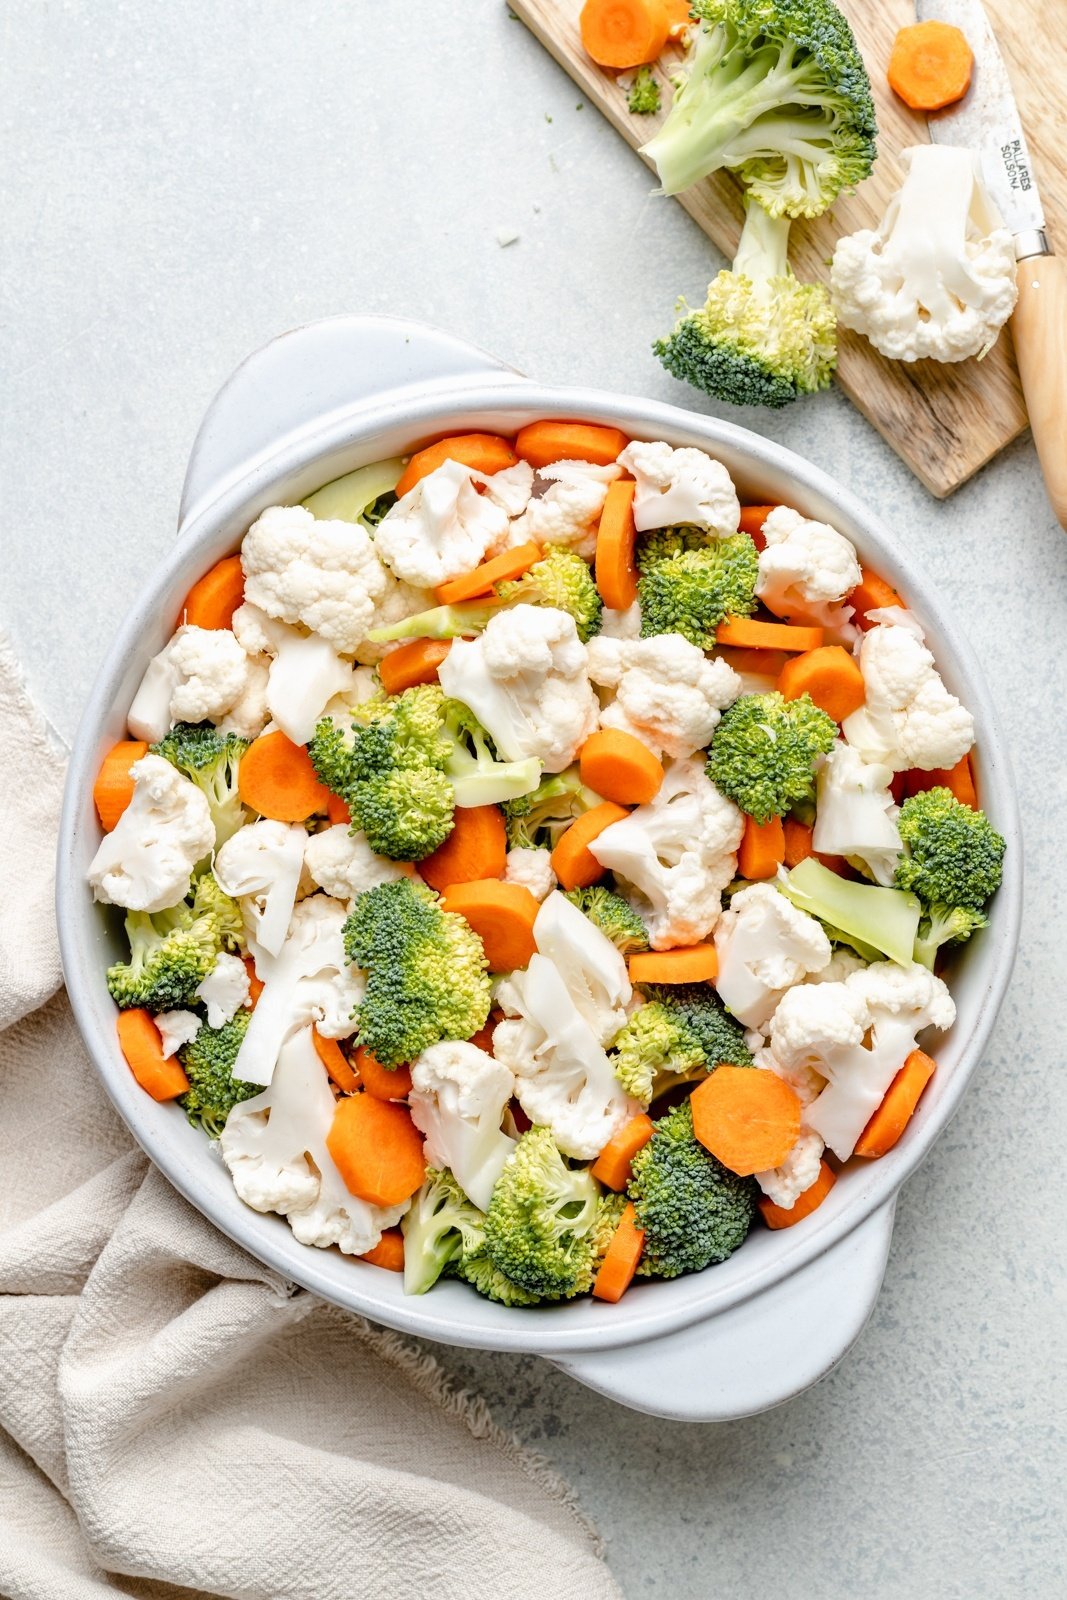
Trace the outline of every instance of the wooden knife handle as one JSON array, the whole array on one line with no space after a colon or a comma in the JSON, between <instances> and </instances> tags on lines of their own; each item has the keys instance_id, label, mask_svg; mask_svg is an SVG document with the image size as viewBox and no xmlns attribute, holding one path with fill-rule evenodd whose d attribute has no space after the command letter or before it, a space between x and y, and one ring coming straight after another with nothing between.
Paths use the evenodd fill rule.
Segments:
<instances>
[{"instance_id":1,"label":"wooden knife handle","mask_svg":"<svg viewBox=\"0 0 1067 1600\"><path fill-rule=\"evenodd\" d=\"M1050 501L1059 523L1067 530L1067 260L1050 254L1027 257L1017 264L1018 301L1011 324L1017 360L1032 431Z\"/></svg>"}]
</instances>

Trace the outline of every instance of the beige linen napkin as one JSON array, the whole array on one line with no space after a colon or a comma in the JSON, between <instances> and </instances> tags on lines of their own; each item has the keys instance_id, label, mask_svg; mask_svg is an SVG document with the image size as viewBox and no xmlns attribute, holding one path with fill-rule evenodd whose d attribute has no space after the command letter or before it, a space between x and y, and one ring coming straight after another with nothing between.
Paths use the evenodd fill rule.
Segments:
<instances>
[{"instance_id":1,"label":"beige linen napkin","mask_svg":"<svg viewBox=\"0 0 1067 1600\"><path fill-rule=\"evenodd\" d=\"M50 894L63 764L24 697L10 651L0 639L0 1241L0 1594L8 1600L85 1600L113 1592L171 1600L201 1595L290 1600L618 1600L619 1593L568 1490L547 1466L496 1430L482 1401L454 1392L435 1362L404 1340L297 1291L235 1247L177 1195L138 1150L106 1101L61 992Z\"/></svg>"}]
</instances>

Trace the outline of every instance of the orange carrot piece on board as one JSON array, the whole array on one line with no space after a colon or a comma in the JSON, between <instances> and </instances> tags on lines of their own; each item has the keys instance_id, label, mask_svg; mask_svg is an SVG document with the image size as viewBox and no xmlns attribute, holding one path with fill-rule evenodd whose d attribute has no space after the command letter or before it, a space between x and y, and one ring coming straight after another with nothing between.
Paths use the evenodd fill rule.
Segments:
<instances>
[{"instance_id":1,"label":"orange carrot piece on board","mask_svg":"<svg viewBox=\"0 0 1067 1600\"><path fill-rule=\"evenodd\" d=\"M635 952L628 959L628 973L632 984L688 984L714 980L717 974L717 955L713 944L702 943L696 945L660 951Z\"/></svg>"},{"instance_id":2,"label":"orange carrot piece on board","mask_svg":"<svg viewBox=\"0 0 1067 1600\"><path fill-rule=\"evenodd\" d=\"M603 729L591 734L579 751L579 769L582 783L608 800L625 805L637 805L651 801L663 782L664 770L662 763L638 737L617 729Z\"/></svg>"},{"instance_id":3,"label":"orange carrot piece on board","mask_svg":"<svg viewBox=\"0 0 1067 1600\"><path fill-rule=\"evenodd\" d=\"M627 1121L609 1140L590 1168L591 1175L607 1187L620 1193L630 1180L632 1159L652 1137L653 1125L651 1118L644 1112Z\"/></svg>"},{"instance_id":4,"label":"orange carrot piece on board","mask_svg":"<svg viewBox=\"0 0 1067 1600\"><path fill-rule=\"evenodd\" d=\"M406 1107L362 1093L339 1100L326 1141L327 1148L349 1191L374 1206L395 1206L409 1199L424 1181L426 1168L422 1139Z\"/></svg>"},{"instance_id":5,"label":"orange carrot piece on board","mask_svg":"<svg viewBox=\"0 0 1067 1600\"><path fill-rule=\"evenodd\" d=\"M360 1081L366 1093L374 1098L386 1101L404 1100L411 1091L412 1085L410 1067L404 1063L392 1069L383 1066L369 1049L360 1045L356 1050L355 1067Z\"/></svg>"},{"instance_id":6,"label":"orange carrot piece on board","mask_svg":"<svg viewBox=\"0 0 1067 1600\"><path fill-rule=\"evenodd\" d=\"M458 882L447 887L441 896L444 909L461 915L481 940L490 971L496 973L525 969L535 951L533 926L539 910L539 903L529 889L519 884L496 879Z\"/></svg>"},{"instance_id":7,"label":"orange carrot piece on board","mask_svg":"<svg viewBox=\"0 0 1067 1600\"><path fill-rule=\"evenodd\" d=\"M813 841L813 828L794 818L787 818L783 820L784 865L790 869L814 854Z\"/></svg>"},{"instance_id":8,"label":"orange carrot piece on board","mask_svg":"<svg viewBox=\"0 0 1067 1600\"><path fill-rule=\"evenodd\" d=\"M242 959L249 979L249 999L253 1009L265 986L263 981L257 976L253 957L249 955Z\"/></svg>"},{"instance_id":9,"label":"orange carrot piece on board","mask_svg":"<svg viewBox=\"0 0 1067 1600\"><path fill-rule=\"evenodd\" d=\"M588 886L596 882L606 870L587 848L598 836L615 822L623 820L629 813L625 808L613 802L604 801L577 818L560 837L550 857L551 865L562 889L567 890Z\"/></svg>"},{"instance_id":10,"label":"orange carrot piece on board","mask_svg":"<svg viewBox=\"0 0 1067 1600\"><path fill-rule=\"evenodd\" d=\"M262 735L255 739L241 759L238 771L238 790L242 802L264 817L285 822L302 822L315 813L326 813L332 793L319 781L305 747L293 743L281 730Z\"/></svg>"},{"instance_id":11,"label":"orange carrot piece on board","mask_svg":"<svg viewBox=\"0 0 1067 1600\"><path fill-rule=\"evenodd\" d=\"M470 572L440 584L434 590L435 599L442 605L452 605L477 597L490 594L496 584L516 580L542 558L541 548L534 542L529 541L481 563Z\"/></svg>"},{"instance_id":12,"label":"orange carrot piece on board","mask_svg":"<svg viewBox=\"0 0 1067 1600\"><path fill-rule=\"evenodd\" d=\"M773 878L785 858L785 843L783 823L781 817L772 817L762 825L746 814L743 834L738 853L738 872L740 877L755 881Z\"/></svg>"},{"instance_id":13,"label":"orange carrot piece on board","mask_svg":"<svg viewBox=\"0 0 1067 1600\"><path fill-rule=\"evenodd\" d=\"M765 548L766 542L762 530L764 522L771 512L776 509L775 505L750 505L741 507L739 531L748 534L756 545L757 549L761 551Z\"/></svg>"},{"instance_id":14,"label":"orange carrot piece on board","mask_svg":"<svg viewBox=\"0 0 1067 1600\"><path fill-rule=\"evenodd\" d=\"M632 1202L627 1202L615 1231L602 1259L592 1290L593 1298L615 1304L633 1280L644 1246L645 1231L637 1225L635 1208Z\"/></svg>"},{"instance_id":15,"label":"orange carrot piece on board","mask_svg":"<svg viewBox=\"0 0 1067 1600\"><path fill-rule=\"evenodd\" d=\"M595 555L595 579L597 588L605 605L614 610L627 610L637 598L637 570L635 558L636 531L632 506L637 483L630 479L619 479L609 485L598 528Z\"/></svg>"},{"instance_id":16,"label":"orange carrot piece on board","mask_svg":"<svg viewBox=\"0 0 1067 1600\"><path fill-rule=\"evenodd\" d=\"M346 825L351 825L351 817L348 805L341 797L330 790L326 805L326 815L331 824L336 825L342 823Z\"/></svg>"},{"instance_id":17,"label":"orange carrot piece on board","mask_svg":"<svg viewBox=\"0 0 1067 1600\"><path fill-rule=\"evenodd\" d=\"M819 1176L812 1185L797 1198L792 1207L784 1208L777 1205L766 1196L761 1196L756 1203L766 1225L773 1230L788 1228L811 1214L819 1207L834 1185L835 1173L824 1159L820 1165Z\"/></svg>"},{"instance_id":18,"label":"orange carrot piece on board","mask_svg":"<svg viewBox=\"0 0 1067 1600\"><path fill-rule=\"evenodd\" d=\"M778 689L787 700L797 699L807 692L815 704L839 723L859 708L865 700L865 686L861 670L854 657L842 646L830 644L788 659L779 676Z\"/></svg>"},{"instance_id":19,"label":"orange carrot piece on board","mask_svg":"<svg viewBox=\"0 0 1067 1600\"><path fill-rule=\"evenodd\" d=\"M903 1066L894 1078L881 1103L868 1122L854 1149L855 1155L871 1159L881 1157L898 1142L936 1068L936 1063L921 1050L914 1050L907 1057Z\"/></svg>"},{"instance_id":20,"label":"orange carrot piece on board","mask_svg":"<svg viewBox=\"0 0 1067 1600\"><path fill-rule=\"evenodd\" d=\"M601 66L615 70L623 70L652 62L662 53L673 24L665 0L585 0L580 16L580 30L583 47L594 62Z\"/></svg>"},{"instance_id":21,"label":"orange carrot piece on board","mask_svg":"<svg viewBox=\"0 0 1067 1600\"><path fill-rule=\"evenodd\" d=\"M774 1072L758 1068L722 1065L696 1087L690 1098L695 1138L730 1170L743 1177L781 1165L799 1136L802 1107L794 1089Z\"/></svg>"},{"instance_id":22,"label":"orange carrot piece on board","mask_svg":"<svg viewBox=\"0 0 1067 1600\"><path fill-rule=\"evenodd\" d=\"M904 602L899 594L890 584L868 569L861 566L861 581L846 598L848 604L852 606L856 623L862 628L870 626L865 620L867 611L892 607L904 607Z\"/></svg>"},{"instance_id":23,"label":"orange carrot piece on board","mask_svg":"<svg viewBox=\"0 0 1067 1600\"><path fill-rule=\"evenodd\" d=\"M398 694L413 686L437 682L439 667L451 648L451 640L416 639L400 645L385 655L378 664L379 677L385 693L391 695Z\"/></svg>"},{"instance_id":24,"label":"orange carrot piece on board","mask_svg":"<svg viewBox=\"0 0 1067 1600\"><path fill-rule=\"evenodd\" d=\"M424 477L436 470L448 460L452 460L488 476L516 464L518 457L509 440L498 435L476 432L446 438L429 445L412 455L396 486L397 498L403 497Z\"/></svg>"},{"instance_id":25,"label":"orange carrot piece on board","mask_svg":"<svg viewBox=\"0 0 1067 1600\"><path fill-rule=\"evenodd\" d=\"M189 591L180 614L180 619L190 625L209 630L231 629L234 611L244 602L244 577L240 555L234 555L222 559L196 582Z\"/></svg>"},{"instance_id":26,"label":"orange carrot piece on board","mask_svg":"<svg viewBox=\"0 0 1067 1600\"><path fill-rule=\"evenodd\" d=\"M903 27L897 32L887 70L887 77L891 88L906 105L916 111L935 111L958 101L967 93L975 59L965 35L958 27L940 20L928 20Z\"/></svg>"},{"instance_id":27,"label":"orange carrot piece on board","mask_svg":"<svg viewBox=\"0 0 1067 1600\"><path fill-rule=\"evenodd\" d=\"M128 1009L120 1012L117 1019L117 1030L120 1048L138 1084L155 1100L164 1101L176 1098L189 1090L189 1081L176 1056L164 1057L161 1036L152 1017L146 1009Z\"/></svg>"},{"instance_id":28,"label":"orange carrot piece on board","mask_svg":"<svg viewBox=\"0 0 1067 1600\"><path fill-rule=\"evenodd\" d=\"M404 1272L404 1238L400 1229L393 1228L385 1231L377 1245L357 1259L390 1271Z\"/></svg>"},{"instance_id":29,"label":"orange carrot piece on board","mask_svg":"<svg viewBox=\"0 0 1067 1600\"><path fill-rule=\"evenodd\" d=\"M947 787L959 802L973 809L979 809L976 789L970 757L967 753L952 769L911 769L901 775L904 780L904 796L910 797L934 787Z\"/></svg>"},{"instance_id":30,"label":"orange carrot piece on board","mask_svg":"<svg viewBox=\"0 0 1067 1600\"><path fill-rule=\"evenodd\" d=\"M439 892L454 884L501 877L505 869L507 846L506 826L500 808L491 804L473 807L457 807L454 813L454 827L442 845L418 864L418 872L425 882Z\"/></svg>"},{"instance_id":31,"label":"orange carrot piece on board","mask_svg":"<svg viewBox=\"0 0 1067 1600\"><path fill-rule=\"evenodd\" d=\"M353 1093L360 1087L360 1079L345 1056L336 1039L324 1037L314 1030L313 1041L315 1049L329 1076L338 1089L347 1094Z\"/></svg>"},{"instance_id":32,"label":"orange carrot piece on board","mask_svg":"<svg viewBox=\"0 0 1067 1600\"><path fill-rule=\"evenodd\" d=\"M555 420L542 420L527 425L518 431L515 441L516 453L536 469L563 460L578 460L600 465L611 465L630 441L621 430L610 427Z\"/></svg>"},{"instance_id":33,"label":"orange carrot piece on board","mask_svg":"<svg viewBox=\"0 0 1067 1600\"><path fill-rule=\"evenodd\" d=\"M779 623L769 623L742 617L728 617L717 627L716 638L718 644L745 648L805 652L822 647L824 635L822 627L788 625Z\"/></svg>"},{"instance_id":34,"label":"orange carrot piece on board","mask_svg":"<svg viewBox=\"0 0 1067 1600\"><path fill-rule=\"evenodd\" d=\"M112 831L133 797L134 781L130 774L131 767L148 753L148 743L138 740L125 740L117 743L107 752L101 764L93 789L93 797L100 823L106 832Z\"/></svg>"}]
</instances>

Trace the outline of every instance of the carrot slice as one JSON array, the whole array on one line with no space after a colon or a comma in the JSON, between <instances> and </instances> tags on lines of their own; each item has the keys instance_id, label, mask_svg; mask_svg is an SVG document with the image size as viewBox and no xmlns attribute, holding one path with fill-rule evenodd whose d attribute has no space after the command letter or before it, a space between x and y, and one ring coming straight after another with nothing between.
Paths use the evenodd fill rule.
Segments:
<instances>
[{"instance_id":1,"label":"carrot slice","mask_svg":"<svg viewBox=\"0 0 1067 1600\"><path fill-rule=\"evenodd\" d=\"M907 1057L903 1066L894 1078L881 1103L870 1119L854 1148L854 1155L872 1159L881 1157L898 1142L936 1068L936 1062L920 1050L914 1050Z\"/></svg>"},{"instance_id":2,"label":"carrot slice","mask_svg":"<svg viewBox=\"0 0 1067 1600\"><path fill-rule=\"evenodd\" d=\"M938 20L928 20L903 27L897 32L887 70L888 82L895 93L914 111L935 111L960 100L969 88L974 61L973 52L963 32L957 26Z\"/></svg>"},{"instance_id":3,"label":"carrot slice","mask_svg":"<svg viewBox=\"0 0 1067 1600\"><path fill-rule=\"evenodd\" d=\"M264 817L285 822L302 822L315 813L327 813L332 793L319 781L305 747L295 744L279 730L261 736L254 740L240 761L238 772L238 790L242 802Z\"/></svg>"},{"instance_id":4,"label":"carrot slice","mask_svg":"<svg viewBox=\"0 0 1067 1600\"><path fill-rule=\"evenodd\" d=\"M652 62L661 54L671 30L672 21L664 0L586 0L579 17L583 48L598 65L616 70L622 70Z\"/></svg>"},{"instance_id":5,"label":"carrot slice","mask_svg":"<svg viewBox=\"0 0 1067 1600\"><path fill-rule=\"evenodd\" d=\"M320 1035L317 1030L313 1030L313 1042L317 1053L333 1083L345 1094L353 1093L360 1087L360 1079L345 1056L336 1040Z\"/></svg>"},{"instance_id":6,"label":"carrot slice","mask_svg":"<svg viewBox=\"0 0 1067 1600\"><path fill-rule=\"evenodd\" d=\"M249 955L242 959L249 979L249 998L253 1009L265 986L263 981L258 978L253 957Z\"/></svg>"},{"instance_id":7,"label":"carrot slice","mask_svg":"<svg viewBox=\"0 0 1067 1600\"><path fill-rule=\"evenodd\" d=\"M776 680L789 657L784 651L723 647L716 646L715 656L723 658L738 674L767 677Z\"/></svg>"},{"instance_id":8,"label":"carrot slice","mask_svg":"<svg viewBox=\"0 0 1067 1600\"><path fill-rule=\"evenodd\" d=\"M379 679L386 694L398 694L411 687L437 681L439 667L451 648L451 640L416 639L398 646L385 655L378 664Z\"/></svg>"},{"instance_id":9,"label":"carrot slice","mask_svg":"<svg viewBox=\"0 0 1067 1600\"><path fill-rule=\"evenodd\" d=\"M611 609L627 610L637 598L637 570L635 558L636 531L633 514L633 505L636 483L630 479L620 479L609 485L598 527L595 556L595 581L604 604Z\"/></svg>"},{"instance_id":10,"label":"carrot slice","mask_svg":"<svg viewBox=\"0 0 1067 1600\"><path fill-rule=\"evenodd\" d=\"M779 675L777 687L786 699L798 699L805 693L809 694L814 703L839 723L859 708L865 700L865 686L861 670L854 657L840 645L828 645L804 653L788 660Z\"/></svg>"},{"instance_id":11,"label":"carrot slice","mask_svg":"<svg viewBox=\"0 0 1067 1600\"><path fill-rule=\"evenodd\" d=\"M406 1107L363 1093L342 1098L338 1103L326 1142L330 1154L350 1192L373 1205L392 1206L407 1200L424 1182L426 1167L422 1139Z\"/></svg>"},{"instance_id":12,"label":"carrot slice","mask_svg":"<svg viewBox=\"0 0 1067 1600\"><path fill-rule=\"evenodd\" d=\"M717 957L714 945L703 943L692 946L661 951L635 952L628 959L628 972L632 984L684 984L715 980L717 973Z\"/></svg>"},{"instance_id":13,"label":"carrot slice","mask_svg":"<svg viewBox=\"0 0 1067 1600\"><path fill-rule=\"evenodd\" d=\"M176 1056L164 1057L161 1036L149 1011L141 1009L128 1009L120 1012L117 1019L117 1031L120 1048L138 1084L154 1099L160 1102L176 1098L189 1090L189 1081Z\"/></svg>"},{"instance_id":14,"label":"carrot slice","mask_svg":"<svg viewBox=\"0 0 1067 1600\"><path fill-rule=\"evenodd\" d=\"M786 818L783 822L784 865L790 869L814 854L813 843L813 827L792 818Z\"/></svg>"},{"instance_id":15,"label":"carrot slice","mask_svg":"<svg viewBox=\"0 0 1067 1600\"><path fill-rule=\"evenodd\" d=\"M752 817L746 815L743 835L738 852L738 876L755 881L773 878L785 858L784 828L781 817L771 817L765 824L760 824Z\"/></svg>"},{"instance_id":16,"label":"carrot slice","mask_svg":"<svg viewBox=\"0 0 1067 1600\"><path fill-rule=\"evenodd\" d=\"M959 802L973 809L978 810L978 800L971 761L969 754L964 756L952 769L909 769L903 776L905 797L910 797L934 787L947 787Z\"/></svg>"},{"instance_id":17,"label":"carrot slice","mask_svg":"<svg viewBox=\"0 0 1067 1600\"><path fill-rule=\"evenodd\" d=\"M351 815L347 803L338 795L330 791L326 806L326 815L331 824L351 824Z\"/></svg>"},{"instance_id":18,"label":"carrot slice","mask_svg":"<svg viewBox=\"0 0 1067 1600\"><path fill-rule=\"evenodd\" d=\"M209 630L231 629L234 611L244 603L244 576L240 555L234 555L222 559L198 580L189 591L179 617L190 625Z\"/></svg>"},{"instance_id":19,"label":"carrot slice","mask_svg":"<svg viewBox=\"0 0 1067 1600\"><path fill-rule=\"evenodd\" d=\"M392 1069L383 1066L368 1048L359 1045L356 1052L355 1067L364 1091L374 1098L386 1101L404 1100L411 1091L412 1085L410 1067L404 1063Z\"/></svg>"},{"instance_id":20,"label":"carrot slice","mask_svg":"<svg viewBox=\"0 0 1067 1600\"><path fill-rule=\"evenodd\" d=\"M383 1232L379 1243L370 1250L356 1259L396 1272L404 1272L404 1239L401 1230L393 1228Z\"/></svg>"},{"instance_id":21,"label":"carrot slice","mask_svg":"<svg viewBox=\"0 0 1067 1600\"><path fill-rule=\"evenodd\" d=\"M518 458L510 440L498 435L476 432L463 435L448 437L427 446L412 455L396 486L397 498L403 497L424 477L436 470L449 459L489 476L516 464Z\"/></svg>"},{"instance_id":22,"label":"carrot slice","mask_svg":"<svg viewBox=\"0 0 1067 1600\"><path fill-rule=\"evenodd\" d=\"M607 799L623 805L638 805L651 800L660 788L664 775L663 764L642 741L633 735L617 729L603 729L591 734L579 751L579 766L582 783Z\"/></svg>"},{"instance_id":23,"label":"carrot slice","mask_svg":"<svg viewBox=\"0 0 1067 1600\"><path fill-rule=\"evenodd\" d=\"M529 889L519 884L501 881L497 879L453 883L444 890L442 898L443 909L460 914L482 941L490 972L498 973L526 968L535 950L533 926L539 910L539 903Z\"/></svg>"},{"instance_id":24,"label":"carrot slice","mask_svg":"<svg viewBox=\"0 0 1067 1600\"><path fill-rule=\"evenodd\" d=\"M606 870L588 849L589 844L612 824L625 818L629 813L625 808L613 802L604 801L577 818L560 837L550 857L551 865L562 889L567 890L590 885L598 880Z\"/></svg>"},{"instance_id":25,"label":"carrot slice","mask_svg":"<svg viewBox=\"0 0 1067 1600\"><path fill-rule=\"evenodd\" d=\"M505 869L507 846L506 828L501 811L497 806L486 805L473 807L456 807L453 829L442 845L418 864L418 872L425 882L439 892L454 884L501 877Z\"/></svg>"},{"instance_id":26,"label":"carrot slice","mask_svg":"<svg viewBox=\"0 0 1067 1600\"><path fill-rule=\"evenodd\" d=\"M904 607L904 602L899 594L890 584L868 569L861 566L861 581L847 597L847 603L853 607L854 619L861 628L869 627L865 620L867 611L892 607Z\"/></svg>"},{"instance_id":27,"label":"carrot slice","mask_svg":"<svg viewBox=\"0 0 1067 1600\"><path fill-rule=\"evenodd\" d=\"M757 549L761 551L765 548L766 542L762 530L764 521L776 507L775 505L750 505L741 507L739 531L748 534L756 545Z\"/></svg>"},{"instance_id":28,"label":"carrot slice","mask_svg":"<svg viewBox=\"0 0 1067 1600\"><path fill-rule=\"evenodd\" d=\"M783 1162L799 1136L802 1107L791 1086L771 1070L722 1064L694 1090L690 1098L695 1136L725 1167L743 1177L777 1167Z\"/></svg>"},{"instance_id":29,"label":"carrot slice","mask_svg":"<svg viewBox=\"0 0 1067 1600\"><path fill-rule=\"evenodd\" d=\"M607 1142L590 1168L591 1175L607 1187L620 1193L630 1180L632 1159L652 1137L653 1127L652 1119L642 1112L628 1121Z\"/></svg>"},{"instance_id":30,"label":"carrot slice","mask_svg":"<svg viewBox=\"0 0 1067 1600\"><path fill-rule=\"evenodd\" d=\"M764 622L742 617L728 617L718 627L716 633L717 643L745 648L805 652L821 647L823 643L824 631L821 627L799 626Z\"/></svg>"},{"instance_id":31,"label":"carrot slice","mask_svg":"<svg viewBox=\"0 0 1067 1600\"><path fill-rule=\"evenodd\" d=\"M576 422L542 420L527 425L518 431L515 441L515 451L536 469L563 460L577 460L600 465L611 465L630 441L620 429Z\"/></svg>"},{"instance_id":32,"label":"carrot slice","mask_svg":"<svg viewBox=\"0 0 1067 1600\"><path fill-rule=\"evenodd\" d=\"M125 740L117 743L107 752L101 764L93 789L93 797L100 822L106 832L113 830L133 797L134 781L130 773L131 767L148 753L148 743L138 740Z\"/></svg>"},{"instance_id":33,"label":"carrot slice","mask_svg":"<svg viewBox=\"0 0 1067 1600\"><path fill-rule=\"evenodd\" d=\"M471 1037L470 1042L488 1054L493 1054L493 1033L502 1016L501 1011L493 1011L490 1015L485 1024Z\"/></svg>"},{"instance_id":34,"label":"carrot slice","mask_svg":"<svg viewBox=\"0 0 1067 1600\"><path fill-rule=\"evenodd\" d=\"M441 605L451 605L490 593L496 584L518 579L542 558L542 551L536 543L529 541L481 563L470 572L437 586L434 591L435 598Z\"/></svg>"},{"instance_id":35,"label":"carrot slice","mask_svg":"<svg viewBox=\"0 0 1067 1600\"><path fill-rule=\"evenodd\" d=\"M632 1202L627 1202L619 1222L601 1262L592 1290L593 1298L615 1304L632 1282L643 1251L645 1234L636 1222L636 1211Z\"/></svg>"},{"instance_id":36,"label":"carrot slice","mask_svg":"<svg viewBox=\"0 0 1067 1600\"><path fill-rule=\"evenodd\" d=\"M773 1230L787 1228L802 1220L818 1208L831 1190L836 1180L834 1171L824 1159L820 1165L819 1176L811 1186L797 1198L792 1207L784 1208L777 1205L764 1195L759 1198L757 1204L766 1225Z\"/></svg>"}]
</instances>

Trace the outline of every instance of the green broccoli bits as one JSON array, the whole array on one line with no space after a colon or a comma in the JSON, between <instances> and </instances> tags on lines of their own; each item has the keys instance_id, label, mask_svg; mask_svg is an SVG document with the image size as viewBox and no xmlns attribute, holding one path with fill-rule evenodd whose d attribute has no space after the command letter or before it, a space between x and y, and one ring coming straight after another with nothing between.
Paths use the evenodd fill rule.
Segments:
<instances>
[{"instance_id":1,"label":"green broccoli bits","mask_svg":"<svg viewBox=\"0 0 1067 1600\"><path fill-rule=\"evenodd\" d=\"M547 1128L536 1127L526 1131L506 1163L494 1189L486 1219L485 1250L489 1261L513 1283L543 1299L557 1300L585 1292L591 1285L595 1266L600 1205L596 1183L584 1168L569 1168Z\"/></svg>"},{"instance_id":2,"label":"green broccoli bits","mask_svg":"<svg viewBox=\"0 0 1067 1600\"><path fill-rule=\"evenodd\" d=\"M645 1230L645 1249L638 1271L639 1275L672 1278L726 1260L743 1242L754 1219L758 1189L753 1179L737 1177L712 1156L694 1137L691 1108L687 1100L656 1122L652 1138L633 1159L631 1180L627 1191L635 1207L638 1225Z\"/></svg>"},{"instance_id":3,"label":"green broccoli bits","mask_svg":"<svg viewBox=\"0 0 1067 1600\"><path fill-rule=\"evenodd\" d=\"M982 811L965 806L946 787L935 787L905 800L897 823L904 848L894 879L897 886L915 893L924 907L914 950L915 959L932 969L940 946L964 942L987 923L985 905L1001 884L1005 842Z\"/></svg>"},{"instance_id":4,"label":"green broccoli bits","mask_svg":"<svg viewBox=\"0 0 1067 1600\"><path fill-rule=\"evenodd\" d=\"M623 897L598 884L593 886L568 890L565 895L624 955L647 950L649 946L648 931L639 915Z\"/></svg>"},{"instance_id":5,"label":"green broccoli bits","mask_svg":"<svg viewBox=\"0 0 1067 1600\"><path fill-rule=\"evenodd\" d=\"M758 554L750 536L739 533L649 564L638 581L638 596L641 612L641 638L676 632L701 649L710 651L716 644L716 629L725 617L750 615L756 608L755 588L758 577Z\"/></svg>"},{"instance_id":6,"label":"green broccoli bits","mask_svg":"<svg viewBox=\"0 0 1067 1600\"><path fill-rule=\"evenodd\" d=\"M706 772L721 792L761 825L813 797L815 764L820 756L829 752L837 736L837 724L806 695L787 701L779 692L743 696L725 711L711 741Z\"/></svg>"},{"instance_id":7,"label":"green broccoli bits","mask_svg":"<svg viewBox=\"0 0 1067 1600\"><path fill-rule=\"evenodd\" d=\"M201 1127L213 1140L218 1138L234 1105L261 1092L264 1086L244 1082L233 1077L233 1068L251 1017L251 1010L243 1007L237 1010L232 1019L216 1029L203 1025L193 1040L180 1048L179 1057L190 1083L190 1089L179 1100L190 1122Z\"/></svg>"}]
</instances>

